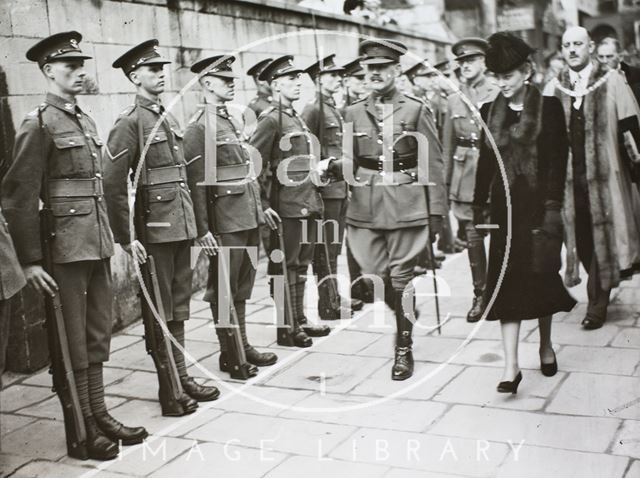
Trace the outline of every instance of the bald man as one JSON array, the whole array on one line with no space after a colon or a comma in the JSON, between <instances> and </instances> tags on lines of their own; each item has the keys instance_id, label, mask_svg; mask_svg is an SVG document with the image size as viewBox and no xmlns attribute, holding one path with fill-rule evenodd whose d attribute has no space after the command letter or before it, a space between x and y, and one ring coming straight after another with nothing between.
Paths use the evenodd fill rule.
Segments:
<instances>
[{"instance_id":1,"label":"bald man","mask_svg":"<svg viewBox=\"0 0 640 478\"><path fill-rule=\"evenodd\" d=\"M640 266L640 198L637 189L632 186L635 161L640 162L636 148L640 143L639 115L638 106L622 73L591 60L595 47L584 27L571 27L564 33L562 41L562 54L568 66L545 88L545 94L558 96L563 103L569 135L571 154L568 169L563 211L567 252L566 284L571 287L579 283L578 260L588 272L588 304L586 316L582 322L584 328L590 330L600 328L605 322L611 289Z\"/></svg>"}]
</instances>

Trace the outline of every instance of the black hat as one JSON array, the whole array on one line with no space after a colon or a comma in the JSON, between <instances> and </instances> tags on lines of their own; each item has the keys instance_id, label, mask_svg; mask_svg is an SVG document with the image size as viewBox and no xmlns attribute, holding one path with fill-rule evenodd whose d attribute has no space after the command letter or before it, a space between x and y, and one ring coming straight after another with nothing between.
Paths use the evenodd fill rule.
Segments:
<instances>
[{"instance_id":1,"label":"black hat","mask_svg":"<svg viewBox=\"0 0 640 478\"><path fill-rule=\"evenodd\" d=\"M359 57L354 60L348 63L343 66L344 72L344 76L352 76L362 78L366 75L360 63L363 58Z\"/></svg>"},{"instance_id":2,"label":"black hat","mask_svg":"<svg viewBox=\"0 0 640 478\"><path fill-rule=\"evenodd\" d=\"M311 65L304 70L314 80L319 74L335 72L340 73L344 73L344 68L335 64L335 54L332 54Z\"/></svg>"},{"instance_id":3,"label":"black hat","mask_svg":"<svg viewBox=\"0 0 640 478\"><path fill-rule=\"evenodd\" d=\"M434 65L435 69L442 72L448 70L451 66L451 60L447 59L444 60L439 62Z\"/></svg>"},{"instance_id":4,"label":"black hat","mask_svg":"<svg viewBox=\"0 0 640 478\"><path fill-rule=\"evenodd\" d=\"M528 58L535 50L519 37L509 32L498 32L488 37L489 47L486 53L486 65L488 70L494 73L506 73L514 70L525 63Z\"/></svg>"},{"instance_id":5,"label":"black hat","mask_svg":"<svg viewBox=\"0 0 640 478\"><path fill-rule=\"evenodd\" d=\"M303 72L303 70L293 65L293 55L285 55L275 59L266 66L261 72L258 77L258 80L270 82L276 78L290 74Z\"/></svg>"},{"instance_id":6,"label":"black hat","mask_svg":"<svg viewBox=\"0 0 640 478\"><path fill-rule=\"evenodd\" d=\"M419 62L406 70L402 73L405 75L411 80L419 76L428 76L437 74L437 70L429 64L427 60L422 61L424 62Z\"/></svg>"},{"instance_id":7,"label":"black hat","mask_svg":"<svg viewBox=\"0 0 640 478\"><path fill-rule=\"evenodd\" d=\"M255 64L247 70L246 74L253 77L258 77L263 70L273 59L271 58L268 58L261 60Z\"/></svg>"},{"instance_id":8,"label":"black hat","mask_svg":"<svg viewBox=\"0 0 640 478\"><path fill-rule=\"evenodd\" d=\"M488 42L481 38L469 37L470 38L465 38L459 41L452 46L452 51L456 58L456 60L461 60L480 55L485 56L487 48L489 47Z\"/></svg>"},{"instance_id":9,"label":"black hat","mask_svg":"<svg viewBox=\"0 0 640 478\"><path fill-rule=\"evenodd\" d=\"M93 57L87 55L80 50L79 44L82 39L82 35L76 31L68 31L55 34L41 40L29 49L26 54L26 58L31 61L37 62L40 67L47 63L73 59L89 59Z\"/></svg>"},{"instance_id":10,"label":"black hat","mask_svg":"<svg viewBox=\"0 0 640 478\"><path fill-rule=\"evenodd\" d=\"M359 54L363 56L361 63L364 64L384 64L399 63L400 57L406 53L408 49L404 44L396 40L384 39L377 40L365 40L360 43L359 50Z\"/></svg>"},{"instance_id":11,"label":"black hat","mask_svg":"<svg viewBox=\"0 0 640 478\"><path fill-rule=\"evenodd\" d=\"M167 64L172 62L160 56L158 49L158 40L152 39L141 43L126 52L113 62L112 67L115 68L122 68L123 72L127 75L139 67L144 65L161 64Z\"/></svg>"},{"instance_id":12,"label":"black hat","mask_svg":"<svg viewBox=\"0 0 640 478\"><path fill-rule=\"evenodd\" d=\"M235 60L235 57L231 55L218 55L206 58L200 60L191 66L190 70L194 73L199 74L205 70L207 70L203 75L204 77L208 75L231 79L239 77L233 71L231 66Z\"/></svg>"}]
</instances>

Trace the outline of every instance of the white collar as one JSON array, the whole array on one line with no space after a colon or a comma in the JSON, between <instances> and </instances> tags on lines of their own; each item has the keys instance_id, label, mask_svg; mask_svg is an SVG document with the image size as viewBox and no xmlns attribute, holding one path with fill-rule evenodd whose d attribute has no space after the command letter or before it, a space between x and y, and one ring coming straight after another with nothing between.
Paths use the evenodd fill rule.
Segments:
<instances>
[{"instance_id":1,"label":"white collar","mask_svg":"<svg viewBox=\"0 0 640 478\"><path fill-rule=\"evenodd\" d=\"M593 63L590 61L581 71L577 72L571 69L570 68L569 73L570 79L572 83L580 83L582 87L586 87L592 71L593 69Z\"/></svg>"}]
</instances>

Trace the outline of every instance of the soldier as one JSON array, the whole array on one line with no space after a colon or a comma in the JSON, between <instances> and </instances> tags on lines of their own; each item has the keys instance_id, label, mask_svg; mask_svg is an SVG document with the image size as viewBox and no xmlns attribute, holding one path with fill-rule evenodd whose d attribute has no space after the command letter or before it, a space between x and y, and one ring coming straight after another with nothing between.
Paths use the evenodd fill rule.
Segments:
<instances>
[{"instance_id":1,"label":"soldier","mask_svg":"<svg viewBox=\"0 0 640 478\"><path fill-rule=\"evenodd\" d=\"M104 401L103 362L108 360L112 326L111 314L113 298L110 258L113 254L113 242L102 192L101 140L98 136L95 123L76 103L76 97L82 90L86 73L83 60L92 58L81 51L79 46L82 36L76 31L55 34L42 40L27 51L26 59L37 62L49 86L45 101L25 118L16 136L12 162L3 181L2 202L27 283L43 294L54 295L54 291L59 291L76 388L85 425L88 457L101 460L114 459L118 454L118 441L127 444L140 443L148 435L143 427L126 427L109 415ZM41 264L45 254L40 242L39 203L42 196L53 213L55 234L51 250L53 275L46 272Z\"/></svg>"},{"instance_id":2,"label":"soldier","mask_svg":"<svg viewBox=\"0 0 640 478\"><path fill-rule=\"evenodd\" d=\"M342 179L331 178L326 185L320 187L324 206L322 239L327 245L329 258L326 257L324 244L317 244L314 251L313 268L319 281L318 292L318 310L320 318L324 320L336 320L341 318L341 310L348 308L359 310L364 306L360 299L352 299L352 306L346 305L346 300L337 295L338 285L335 279L324 279L329 274L337 275L337 259L342 247L345 227L345 218L347 199L347 183ZM332 54L308 67L305 71L318 86L318 96L306 105L301 115L310 131L318 138L321 146L321 159L332 158L336 159L342 157L342 135L343 119L336 106L333 96L341 86L341 75L344 70L335 63L335 54Z\"/></svg>"},{"instance_id":3,"label":"soldier","mask_svg":"<svg viewBox=\"0 0 640 478\"><path fill-rule=\"evenodd\" d=\"M481 319L484 308L483 292L485 287L487 263L483 235L474 228L472 205L474 194L476 172L479 153L479 139L481 135L481 128L476 111L472 111L464 100L472 103L477 109L484 103L493 101L499 91L495 84L486 77L484 59L488 44L480 38L466 38L455 44L452 50L461 69L461 75L466 79L459 93L452 94L448 99L447 111L443 136L443 148L447 169L447 182L453 212L461 227L465 228L468 253L474 289L473 305L467 315L467 322L476 322Z\"/></svg>"},{"instance_id":4,"label":"soldier","mask_svg":"<svg viewBox=\"0 0 640 478\"><path fill-rule=\"evenodd\" d=\"M344 65L343 70L344 103L340 111L343 116L346 108L356 101L365 98L367 94L364 71L360 63L361 58L359 57L354 60ZM351 285L351 295L352 299L358 299L365 303L372 303L374 299L372 285L370 281L361 277L361 270L359 265L353 256L347 236L346 242L347 262Z\"/></svg>"},{"instance_id":5,"label":"soldier","mask_svg":"<svg viewBox=\"0 0 640 478\"><path fill-rule=\"evenodd\" d=\"M293 312L293 335L296 346L307 347L312 345L312 338L330 334L330 328L324 325L316 326L309 324L304 312L304 295L307 270L313 258L314 250L314 241L317 236L317 221L323 217L323 203L319 188L310 177L310 152L308 144L308 128L293 107L293 102L300 97L301 81L300 77L302 70L293 65L293 56L285 55L272 61L261 73L259 79L268 82L277 99L259 117L257 127L250 142L259 152L262 158L263 170L260 177L261 185L262 205L267 223L274 230L282 223L286 261L285 272L289 283ZM282 173L278 176L277 169L282 160L293 156L297 156ZM280 148L280 140L286 135L290 138L291 148L285 151ZM302 183L294 185L283 184L284 174L291 180ZM272 242L271 249L276 249L277 245Z\"/></svg>"},{"instance_id":6,"label":"soldier","mask_svg":"<svg viewBox=\"0 0 640 478\"><path fill-rule=\"evenodd\" d=\"M272 57L261 60L248 69L246 73L248 76L252 77L257 90L256 95L248 104L248 109L253 113L250 118L247 111L244 115L245 129L247 135L251 136L256 127L257 119L263 111L269 107L273 99L271 89L268 83L258 78L263 69L272 61ZM271 232L267 224L262 224L259 228L261 242L265 251L269 250L269 239ZM268 171L264 173L270 174Z\"/></svg>"},{"instance_id":7,"label":"soldier","mask_svg":"<svg viewBox=\"0 0 640 478\"><path fill-rule=\"evenodd\" d=\"M135 46L113 62L113 68L121 68L126 77L135 85L137 92L134 103L122 112L110 132L106 150L109 159L105 163L105 191L114 239L130 255L141 264L146 262L147 254L153 256L157 266L157 277L168 329L179 344L184 348L184 322L189 319L192 273L190 265L191 244L196 234L193 206L186 182L185 163L182 148L182 133L176 119L170 113L163 118L165 111L158 98L165 88L163 66L171 62L159 56L157 40L152 39ZM187 374L183 352L173 345L173 354L184 393L178 400L186 414L197 409L197 401L212 401L220 395L215 387L202 386ZM157 128L147 150L137 184L138 201L145 205L145 211L136 211L136 215L145 213L146 239L144 246L139 239L132 239L130 228L127 183L129 177L134 178L142 152L140 147L146 143L155 126ZM161 388L160 397L163 413L167 415L165 391Z\"/></svg>"},{"instance_id":8,"label":"soldier","mask_svg":"<svg viewBox=\"0 0 640 478\"><path fill-rule=\"evenodd\" d=\"M0 390L2 387L2 375L5 369L5 363L10 327L10 299L23 288L26 283L22 270L18 261L12 239L9 233L8 226L0 208L0 263L3 267L0 271Z\"/></svg>"},{"instance_id":9,"label":"soldier","mask_svg":"<svg viewBox=\"0 0 640 478\"><path fill-rule=\"evenodd\" d=\"M392 373L392 380L405 380L413 374L412 334L414 310L405 312L403 297L406 288L410 299L412 295L410 284L418 257L439 230L446 207L443 164L435 126L426 106L421 100L400 93L394 86L395 79L401 72L399 60L408 49L399 42L391 40L365 40L360 45L360 53L364 55L362 62L371 94L347 108L344 123L353 123L355 151L354 156L356 179L360 185L352 187L352 195L347 211L347 228L352 251L363 272L389 278L392 288L388 296L392 296L397 328L395 358ZM425 188L415 185L418 161L428 161L429 181L434 185ZM415 137L404 133L425 136L429 143L428 151L420 151ZM393 131L394 144L388 144L382 132Z\"/></svg>"},{"instance_id":10,"label":"soldier","mask_svg":"<svg viewBox=\"0 0 640 478\"><path fill-rule=\"evenodd\" d=\"M198 237L197 242L212 256L216 246L215 233L218 238L218 244L229 247L259 248L259 225L265 222L260 200L260 190L258 182L254 179L244 184L235 184L211 186L209 192L202 186L197 185L205 180L205 142L208 136L216 145L216 164L219 180L240 182L250 175L250 166L248 154L242 145L246 140L241 131L241 126L229 113L225 104L235 97L235 76L231 66L236 57L228 55L219 55L200 60L191 67L192 72L198 74L206 105L198 109L185 131L184 146L189 182L194 206ZM268 366L277 362L277 356L273 353L260 353L248 343L245 320L246 301L250 298L255 279L256 271L247 252L241 249L231 249L228 266L231 293L247 361L255 366ZM216 307L218 290L213 290L217 272L212 266L204 299L210 302L214 318L220 317ZM217 328L221 351L219 361L221 371L229 372L225 339L222 331ZM206 125L207 104L215 111L215 131L207 131ZM213 213L209 215L208 207L213 207ZM211 206L208 199L214 200Z\"/></svg>"}]
</instances>

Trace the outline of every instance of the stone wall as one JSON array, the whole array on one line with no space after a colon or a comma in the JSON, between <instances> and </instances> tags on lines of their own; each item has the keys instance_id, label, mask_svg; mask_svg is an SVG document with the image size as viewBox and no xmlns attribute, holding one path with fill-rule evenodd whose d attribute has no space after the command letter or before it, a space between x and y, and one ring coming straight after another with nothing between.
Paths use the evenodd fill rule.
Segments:
<instances>
[{"instance_id":1,"label":"stone wall","mask_svg":"<svg viewBox=\"0 0 640 478\"><path fill-rule=\"evenodd\" d=\"M118 115L133 99L132 86L119 70L111 68L112 61L133 45L150 38L158 38L162 54L174 62L168 67L167 92L162 99L167 104L194 78L187 67L200 58L219 53L236 52L238 57L235 67L240 74L259 59L280 54L294 54L299 65L306 66L315 61L315 45L312 29L315 22L318 32L318 44L321 54L337 53L339 62L351 60L357 55L358 35L395 38L405 42L413 54L433 60L442 56L447 45L425 33L403 32L398 29L371 26L351 17L318 13L313 17L309 10L272 0L122 0L3 0L0 5L0 153L5 157L10 153L15 131L25 114L41 102L46 83L35 65L25 59L25 51L39 39L54 33L74 29L83 34L82 49L94 57L85 63L91 82L90 93L79 97L79 103L97 122L99 132L104 139ZM33 293L24 290L15 300L8 368L18 371L34 370L45 364L47 355L42 328L42 309ZM117 301L113 304L115 327L120 328L140 317L134 275L127 257L119 249L112 262ZM198 88L190 88L175 105L173 112L184 125L199 101ZM236 102L246 104L254 93L254 85L248 77L239 79ZM313 95L313 84L307 78L300 106ZM201 265L195 280L196 286L202 285L203 275ZM416 58L405 58L407 64L415 63Z\"/></svg>"}]
</instances>

